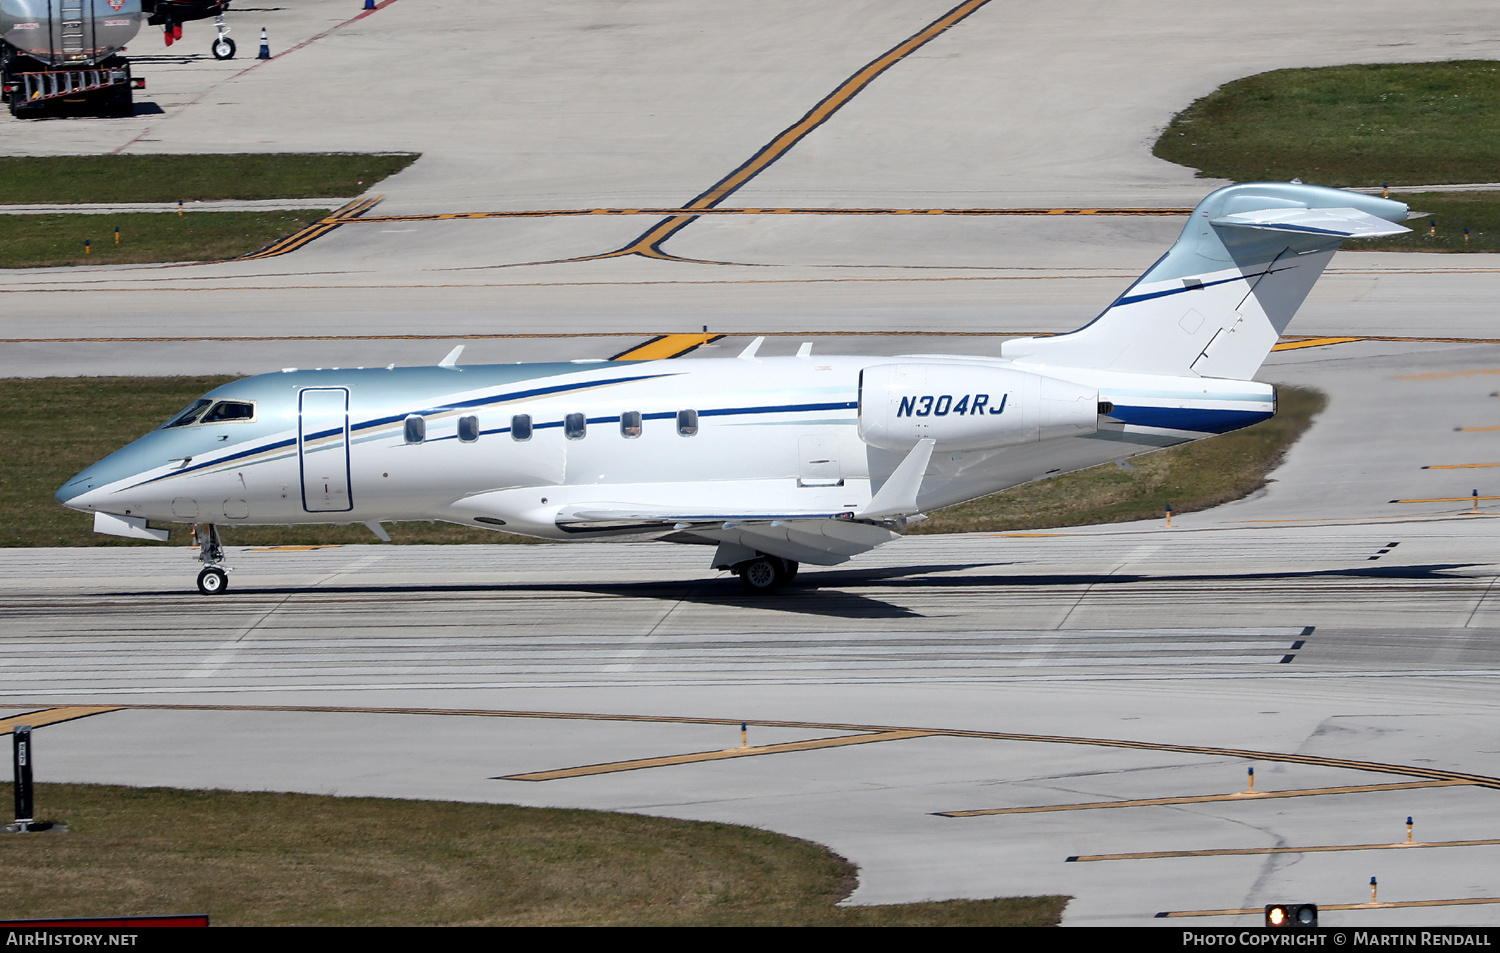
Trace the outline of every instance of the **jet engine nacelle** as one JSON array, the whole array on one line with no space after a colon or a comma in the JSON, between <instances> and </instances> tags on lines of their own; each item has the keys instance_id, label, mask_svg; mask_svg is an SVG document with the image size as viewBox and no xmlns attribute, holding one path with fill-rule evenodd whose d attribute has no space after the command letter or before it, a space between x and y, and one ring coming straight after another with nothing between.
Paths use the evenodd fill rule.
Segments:
<instances>
[{"instance_id":1,"label":"jet engine nacelle","mask_svg":"<svg viewBox=\"0 0 1500 953\"><path fill-rule=\"evenodd\" d=\"M859 398L859 436L868 444L888 450L907 451L923 438L934 438L938 450L989 449L1097 432L1099 408L1097 389L1025 371L976 364L912 363L869 366L861 372Z\"/></svg>"}]
</instances>

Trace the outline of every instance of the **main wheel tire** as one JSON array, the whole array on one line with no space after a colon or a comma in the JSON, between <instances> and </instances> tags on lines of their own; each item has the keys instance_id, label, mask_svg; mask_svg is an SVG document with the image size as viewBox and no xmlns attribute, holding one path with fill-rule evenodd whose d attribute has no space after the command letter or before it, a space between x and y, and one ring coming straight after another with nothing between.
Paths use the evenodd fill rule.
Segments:
<instances>
[{"instance_id":1,"label":"main wheel tire","mask_svg":"<svg viewBox=\"0 0 1500 953\"><path fill-rule=\"evenodd\" d=\"M796 579L799 571L799 562L792 560L785 560L785 574L784 583L790 583Z\"/></svg>"},{"instance_id":2,"label":"main wheel tire","mask_svg":"<svg viewBox=\"0 0 1500 953\"><path fill-rule=\"evenodd\" d=\"M223 569L216 567L207 567L200 572L197 578L197 586L201 594L210 595L222 594L227 588L228 583L227 575Z\"/></svg>"},{"instance_id":3,"label":"main wheel tire","mask_svg":"<svg viewBox=\"0 0 1500 953\"><path fill-rule=\"evenodd\" d=\"M741 565L737 570L743 588L749 593L757 595L768 594L779 588L786 580L786 570L783 562L778 557L760 556Z\"/></svg>"},{"instance_id":4,"label":"main wheel tire","mask_svg":"<svg viewBox=\"0 0 1500 953\"><path fill-rule=\"evenodd\" d=\"M220 60L228 60L234 58L236 51L236 46L233 40L227 37L219 37L211 44L211 51L215 59Z\"/></svg>"}]
</instances>

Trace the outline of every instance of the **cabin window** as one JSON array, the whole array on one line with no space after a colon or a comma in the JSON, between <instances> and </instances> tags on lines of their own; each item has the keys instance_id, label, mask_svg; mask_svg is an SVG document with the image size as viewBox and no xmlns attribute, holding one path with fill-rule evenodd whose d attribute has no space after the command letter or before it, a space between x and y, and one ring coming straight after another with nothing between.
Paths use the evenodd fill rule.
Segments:
<instances>
[{"instance_id":1,"label":"cabin window","mask_svg":"<svg viewBox=\"0 0 1500 953\"><path fill-rule=\"evenodd\" d=\"M404 428L404 439L406 444L420 444L424 442L426 429L425 418L419 415L410 415L405 419Z\"/></svg>"},{"instance_id":2,"label":"cabin window","mask_svg":"<svg viewBox=\"0 0 1500 953\"><path fill-rule=\"evenodd\" d=\"M461 442L470 443L477 441L479 434L479 427L477 417L471 415L458 418L457 426L458 437Z\"/></svg>"},{"instance_id":3,"label":"cabin window","mask_svg":"<svg viewBox=\"0 0 1500 953\"><path fill-rule=\"evenodd\" d=\"M586 434L586 415L579 413L570 413L565 416L564 429L566 438L570 440L582 440Z\"/></svg>"},{"instance_id":4,"label":"cabin window","mask_svg":"<svg viewBox=\"0 0 1500 953\"><path fill-rule=\"evenodd\" d=\"M165 429L184 426L195 423L204 410L213 402L208 399L200 398L165 422L159 429Z\"/></svg>"},{"instance_id":5,"label":"cabin window","mask_svg":"<svg viewBox=\"0 0 1500 953\"><path fill-rule=\"evenodd\" d=\"M255 406L253 402L245 401L224 400L216 403L198 419L202 423L210 423L232 421L243 421L252 420L255 416Z\"/></svg>"},{"instance_id":6,"label":"cabin window","mask_svg":"<svg viewBox=\"0 0 1500 953\"><path fill-rule=\"evenodd\" d=\"M698 433L698 414L696 410L687 409L677 411L676 424L678 434L682 436L692 436Z\"/></svg>"},{"instance_id":7,"label":"cabin window","mask_svg":"<svg viewBox=\"0 0 1500 953\"><path fill-rule=\"evenodd\" d=\"M635 438L640 436L642 432L642 414L637 411L629 411L621 413L620 424L621 435L626 438Z\"/></svg>"},{"instance_id":8,"label":"cabin window","mask_svg":"<svg viewBox=\"0 0 1500 953\"><path fill-rule=\"evenodd\" d=\"M531 439L533 426L531 416L527 414L519 414L511 417L511 433L513 441L526 441Z\"/></svg>"}]
</instances>

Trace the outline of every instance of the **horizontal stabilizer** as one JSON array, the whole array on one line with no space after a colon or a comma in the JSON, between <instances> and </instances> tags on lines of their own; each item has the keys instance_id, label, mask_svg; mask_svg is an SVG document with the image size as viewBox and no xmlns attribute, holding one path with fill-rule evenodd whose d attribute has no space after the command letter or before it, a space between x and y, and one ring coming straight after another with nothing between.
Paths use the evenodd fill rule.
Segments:
<instances>
[{"instance_id":1,"label":"horizontal stabilizer","mask_svg":"<svg viewBox=\"0 0 1500 953\"><path fill-rule=\"evenodd\" d=\"M1389 236L1410 232L1409 228L1353 208L1275 208L1221 216L1210 220L1213 226L1236 226L1277 231L1301 232L1348 238L1371 238Z\"/></svg>"}]
</instances>

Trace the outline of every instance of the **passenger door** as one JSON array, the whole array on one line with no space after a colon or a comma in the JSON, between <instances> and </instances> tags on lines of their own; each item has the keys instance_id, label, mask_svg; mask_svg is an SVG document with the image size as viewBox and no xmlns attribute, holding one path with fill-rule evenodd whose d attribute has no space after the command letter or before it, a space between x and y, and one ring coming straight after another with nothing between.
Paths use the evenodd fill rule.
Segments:
<instances>
[{"instance_id":1,"label":"passenger door","mask_svg":"<svg viewBox=\"0 0 1500 953\"><path fill-rule=\"evenodd\" d=\"M307 512L344 512L352 509L352 496L350 491L348 393L347 388L317 388L301 390L299 402L299 428L298 443L301 473L303 509Z\"/></svg>"}]
</instances>

